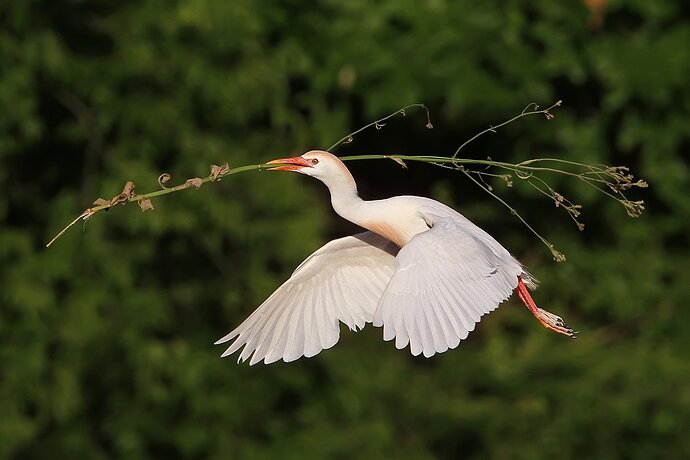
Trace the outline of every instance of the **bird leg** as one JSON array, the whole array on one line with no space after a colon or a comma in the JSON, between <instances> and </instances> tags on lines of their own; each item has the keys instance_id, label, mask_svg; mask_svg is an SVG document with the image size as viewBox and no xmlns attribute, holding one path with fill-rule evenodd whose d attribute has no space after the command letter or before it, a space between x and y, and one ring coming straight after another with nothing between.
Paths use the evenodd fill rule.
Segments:
<instances>
[{"instance_id":1,"label":"bird leg","mask_svg":"<svg viewBox=\"0 0 690 460\"><path fill-rule=\"evenodd\" d=\"M573 329L566 327L561 317L540 308L536 305L531 296L521 277L518 275L518 285L515 290L522 301L542 325L546 328L561 334L574 338L576 337L576 333Z\"/></svg>"}]
</instances>

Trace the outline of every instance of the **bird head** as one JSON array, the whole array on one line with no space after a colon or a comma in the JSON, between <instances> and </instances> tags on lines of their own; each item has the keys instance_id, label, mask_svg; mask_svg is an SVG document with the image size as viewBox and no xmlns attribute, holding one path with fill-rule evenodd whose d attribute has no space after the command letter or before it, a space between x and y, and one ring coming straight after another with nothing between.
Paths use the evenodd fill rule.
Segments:
<instances>
[{"instance_id":1,"label":"bird head","mask_svg":"<svg viewBox=\"0 0 690 460\"><path fill-rule=\"evenodd\" d=\"M347 170L342 162L335 156L325 151L317 150L312 150L300 156L288 158L283 158L270 161L266 164L277 164L269 170L292 171L311 176L324 181L330 178L342 176Z\"/></svg>"}]
</instances>

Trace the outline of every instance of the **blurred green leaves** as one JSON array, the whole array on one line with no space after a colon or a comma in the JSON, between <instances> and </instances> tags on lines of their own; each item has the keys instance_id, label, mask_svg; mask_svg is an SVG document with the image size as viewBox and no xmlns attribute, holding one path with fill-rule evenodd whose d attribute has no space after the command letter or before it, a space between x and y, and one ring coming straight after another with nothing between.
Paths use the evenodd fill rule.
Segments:
<instances>
[{"instance_id":1,"label":"blurred green leaves","mask_svg":"<svg viewBox=\"0 0 690 460\"><path fill-rule=\"evenodd\" d=\"M7 458L505 458L681 458L690 448L684 433L690 415L688 313L690 207L686 199L688 184L688 10L680 1L607 2L601 29L589 29L586 4L577 2L320 1L315 3L190 0L178 2L52 2L36 0L0 4L0 344L0 457ZM358 334L342 331L341 344L311 360L249 368L218 358L221 350L210 345L244 318L309 254L328 239L354 230L332 216L324 189L300 176L262 172L236 175L216 185L155 200L156 211L142 214L137 207L116 209L67 234L47 251L42 246L68 219L99 196L114 196L128 179L144 190L154 189L161 171L178 178L205 175L210 164L245 165L332 144L346 133L409 103L424 102L432 109L433 131L411 117L389 122L383 130L359 135L338 153L451 154L462 141L534 101L565 100L554 121L527 120L473 144L465 154L509 161L545 156L629 166L651 186L643 197L649 212L637 221L582 187L556 180L557 190L584 206L585 233L580 233L549 203L538 201L530 190L495 188L569 258L555 267L546 252L505 212L458 175L415 164L407 173L390 161L351 166L366 199L400 193L440 195L503 242L543 282L534 299L578 327L580 338L572 342L544 332L516 301L488 316L459 348L430 360L416 359L381 341L381 331L370 327Z\"/></svg>"}]
</instances>

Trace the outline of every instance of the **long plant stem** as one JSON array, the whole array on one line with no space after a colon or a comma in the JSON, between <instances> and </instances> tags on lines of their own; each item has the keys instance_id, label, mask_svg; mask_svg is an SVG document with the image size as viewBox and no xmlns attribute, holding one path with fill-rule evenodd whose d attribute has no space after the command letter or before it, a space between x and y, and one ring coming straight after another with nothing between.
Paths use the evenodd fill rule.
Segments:
<instances>
[{"instance_id":1,"label":"long plant stem","mask_svg":"<svg viewBox=\"0 0 690 460\"><path fill-rule=\"evenodd\" d=\"M545 244L557 261L565 260L565 256L554 248L552 244L542 236L509 204L495 193L490 185L485 181L485 177L502 179L510 188L514 177L528 184L554 202L556 206L565 209L581 231L585 226L578 221L581 206L573 203L551 187L540 174L560 175L575 178L621 204L630 216L638 217L644 208L642 201L629 201L623 192L635 187L647 187L646 182L634 179L626 167L589 164L556 158L537 158L524 161L516 164L488 159L459 158L458 154L470 143L485 134L496 130L525 116L543 114L548 120L554 117L549 111L560 105L559 101L541 111L536 104L530 104L519 114L506 121L483 130L459 146L452 156L417 155L388 155L372 154L343 156L341 160L350 161L389 159L405 167L405 162L419 162L462 172L469 179L508 209L538 238ZM57 234L46 246L51 245L71 227L80 221L86 221L99 212L121 204L137 201L143 211L153 209L150 199L191 188L199 188L205 183L218 181L225 177L243 172L268 169L279 166L275 163L262 163L231 168L226 164L221 167L213 165L209 177L189 179L181 185L170 187L163 185L171 177L165 173L159 178L160 190L142 194L134 194L134 184L128 182L122 193L108 200L98 199L94 206L85 210ZM387 120L397 115L406 115L406 110L412 108L425 109L427 120L426 128L432 128L428 108L422 104L410 104L345 136L328 149L331 150L342 144L352 142L355 135L371 127L382 128ZM491 172L489 168L495 168L506 173Z\"/></svg>"}]
</instances>

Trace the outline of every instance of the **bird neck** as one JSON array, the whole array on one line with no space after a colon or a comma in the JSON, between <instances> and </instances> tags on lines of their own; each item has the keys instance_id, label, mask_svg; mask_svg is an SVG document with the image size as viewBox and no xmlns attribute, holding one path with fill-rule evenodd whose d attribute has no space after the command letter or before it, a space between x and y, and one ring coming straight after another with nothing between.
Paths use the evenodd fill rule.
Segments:
<instances>
[{"instance_id":1,"label":"bird neck","mask_svg":"<svg viewBox=\"0 0 690 460\"><path fill-rule=\"evenodd\" d=\"M344 174L335 179L324 181L330 192L332 205L335 212L344 218L354 223L359 224L360 219L359 215L365 202L359 197L356 184L352 175L344 168Z\"/></svg>"},{"instance_id":2,"label":"bird neck","mask_svg":"<svg viewBox=\"0 0 690 460\"><path fill-rule=\"evenodd\" d=\"M330 192L332 207L338 215L351 222L386 238L401 247L408 242L410 238L426 228L423 220L418 218L419 222L412 222L412 226L400 227L399 222L406 214L402 213L397 209L397 220L391 220L391 204L389 200L364 201L358 196L356 184L352 176L345 166L341 163L342 170L340 174L334 174L319 178L328 188ZM415 227L421 222L421 228Z\"/></svg>"}]
</instances>

